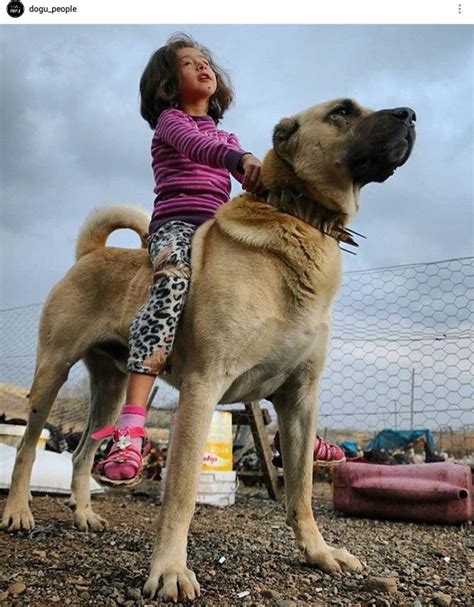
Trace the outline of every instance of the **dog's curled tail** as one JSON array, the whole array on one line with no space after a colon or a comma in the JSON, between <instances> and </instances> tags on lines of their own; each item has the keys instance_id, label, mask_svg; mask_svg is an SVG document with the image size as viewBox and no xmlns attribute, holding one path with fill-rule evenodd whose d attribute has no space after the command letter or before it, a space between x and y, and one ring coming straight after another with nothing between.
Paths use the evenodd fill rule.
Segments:
<instances>
[{"instance_id":1,"label":"dog's curled tail","mask_svg":"<svg viewBox=\"0 0 474 607\"><path fill-rule=\"evenodd\" d=\"M130 229L134 231L139 235L143 248L146 248L146 243L150 218L149 213L138 207L132 206L119 205L115 206L102 207L94 210L87 218L79 232L76 243L76 261L85 255L99 248L105 247L108 236L114 231L120 229Z\"/></svg>"}]
</instances>

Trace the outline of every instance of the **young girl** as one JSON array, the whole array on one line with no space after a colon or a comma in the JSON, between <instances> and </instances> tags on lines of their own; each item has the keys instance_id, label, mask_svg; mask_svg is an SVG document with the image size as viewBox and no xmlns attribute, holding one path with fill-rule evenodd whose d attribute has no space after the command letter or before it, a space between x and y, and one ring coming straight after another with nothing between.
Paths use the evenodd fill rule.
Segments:
<instances>
[{"instance_id":1,"label":"young girl","mask_svg":"<svg viewBox=\"0 0 474 607\"><path fill-rule=\"evenodd\" d=\"M221 130L216 126L233 100L233 93L228 77L214 62L209 52L187 36L179 34L169 39L167 44L154 53L145 69L140 82L141 114L154 131L151 148L156 198L149 230L148 246L154 274L149 300L139 311L131 326L129 339L128 384L125 404L122 409L117 428L108 427L91 434L96 439L113 436L114 442L109 454L96 470L104 480L114 484L134 484L139 481L142 464L141 456L147 400L154 382L172 349L177 324L185 301L190 279L190 250L192 236L199 225L213 216L219 206L228 201L231 188L230 173L240 182L244 190L257 192L260 187L260 161L250 153L243 150L236 136Z\"/></svg>"},{"instance_id":2,"label":"young girl","mask_svg":"<svg viewBox=\"0 0 474 607\"><path fill-rule=\"evenodd\" d=\"M91 434L96 439L113 436L113 445L107 457L95 470L109 484L133 485L141 480L142 448L147 401L154 382L171 351L179 318L184 305L190 279L190 252L192 236L199 225L213 216L218 207L228 201L231 187L230 173L238 180L246 191L257 192L261 189L260 174L261 163L254 155L242 149L236 135L220 130L216 126L233 100L233 92L227 76L214 62L209 52L186 35L179 34L169 39L167 43L152 55L140 81L141 114L154 131L151 148L156 197L149 232L148 246L154 274L149 299L139 311L130 328L128 369L129 373L126 402L121 411L117 428L108 427Z\"/></svg>"}]
</instances>

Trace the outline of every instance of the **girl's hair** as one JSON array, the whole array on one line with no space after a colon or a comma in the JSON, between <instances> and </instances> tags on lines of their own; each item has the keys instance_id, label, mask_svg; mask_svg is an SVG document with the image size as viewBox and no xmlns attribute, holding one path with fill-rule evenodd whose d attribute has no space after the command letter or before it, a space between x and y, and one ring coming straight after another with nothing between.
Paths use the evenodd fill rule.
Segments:
<instances>
[{"instance_id":1,"label":"girl's hair","mask_svg":"<svg viewBox=\"0 0 474 607\"><path fill-rule=\"evenodd\" d=\"M155 129L158 118L164 110L173 107L178 107L179 99L180 77L176 53L178 49L191 47L200 50L208 60L211 68L215 73L217 81L217 88L215 93L210 97L208 113L214 120L216 124L220 121L233 100L234 93L228 76L225 71L215 64L211 54L206 48L200 45L189 36L180 32L170 37L165 45L158 49L151 57L140 79L141 115L149 124L151 128Z\"/></svg>"}]
</instances>

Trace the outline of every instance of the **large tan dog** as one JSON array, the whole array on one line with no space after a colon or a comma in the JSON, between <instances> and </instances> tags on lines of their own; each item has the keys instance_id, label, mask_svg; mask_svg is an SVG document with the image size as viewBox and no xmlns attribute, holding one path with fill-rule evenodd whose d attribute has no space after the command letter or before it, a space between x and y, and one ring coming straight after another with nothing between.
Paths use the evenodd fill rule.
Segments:
<instances>
[{"instance_id":1,"label":"large tan dog","mask_svg":"<svg viewBox=\"0 0 474 607\"><path fill-rule=\"evenodd\" d=\"M222 207L212 219L199 228L193 240L192 279L188 300L179 326L167 381L180 389L176 428L169 458L164 501L160 511L157 538L145 591L153 596L162 582L160 594L164 599L193 598L200 593L194 573L187 568L187 535L194 508L199 468L212 413L217 402L246 402L272 395L279 422L286 491L287 517L307 562L329 572L361 568L359 561L345 550L328 547L318 529L311 509L313 444L316 421L316 397L330 329L331 305L341 278L339 241L352 243L351 235L345 228L358 209L360 188L370 181L383 181L409 157L414 141L414 113L409 107L373 112L347 99L320 104L290 118L285 118L275 127L272 150L266 156L262 171L266 192L258 197L245 193ZM145 299L152 276L146 251L104 247L106 238L115 228L131 227L145 240L148 218L136 210L118 208L96 212L80 231L77 247L77 262L52 291L42 312L36 370L30 397L31 411L25 435L19 449L2 524L9 530L30 529L35 525L28 504L30 474L35 454L35 446L53 402L72 365L83 358L91 377L91 402L89 423L74 458L71 504L78 529L102 530L106 522L91 510L89 479L96 446L89 438L90 432L114 422L118 414L126 379L124 371L129 326L136 311Z\"/></svg>"}]
</instances>

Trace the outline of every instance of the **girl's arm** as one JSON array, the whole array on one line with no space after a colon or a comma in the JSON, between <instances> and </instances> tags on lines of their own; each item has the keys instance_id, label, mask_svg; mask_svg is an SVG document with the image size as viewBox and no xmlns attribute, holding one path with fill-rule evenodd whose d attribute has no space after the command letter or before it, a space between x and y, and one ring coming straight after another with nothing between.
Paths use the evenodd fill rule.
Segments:
<instances>
[{"instance_id":1,"label":"girl's arm","mask_svg":"<svg viewBox=\"0 0 474 607\"><path fill-rule=\"evenodd\" d=\"M229 161L230 161L227 167L231 174L238 182L242 184L244 178L244 174L241 161L242 161L244 153L239 153L238 155L234 155L230 156ZM242 149L239 141L237 137L234 133L229 133L228 143L236 149L240 150Z\"/></svg>"},{"instance_id":2,"label":"girl's arm","mask_svg":"<svg viewBox=\"0 0 474 607\"><path fill-rule=\"evenodd\" d=\"M158 120L155 132L155 137L171 146L191 160L199 163L218 168L227 168L232 174L237 173L237 165L245 151L241 149L236 137L227 143L212 139L197 129L192 120L183 111L171 109L163 111Z\"/></svg>"},{"instance_id":3,"label":"girl's arm","mask_svg":"<svg viewBox=\"0 0 474 607\"><path fill-rule=\"evenodd\" d=\"M234 177L241 183L244 190L258 194L261 190L263 186L261 179L261 161L249 152L241 155L235 167L235 170L229 169ZM241 147L236 135L230 132L228 140L229 144L234 145L239 148Z\"/></svg>"}]
</instances>

